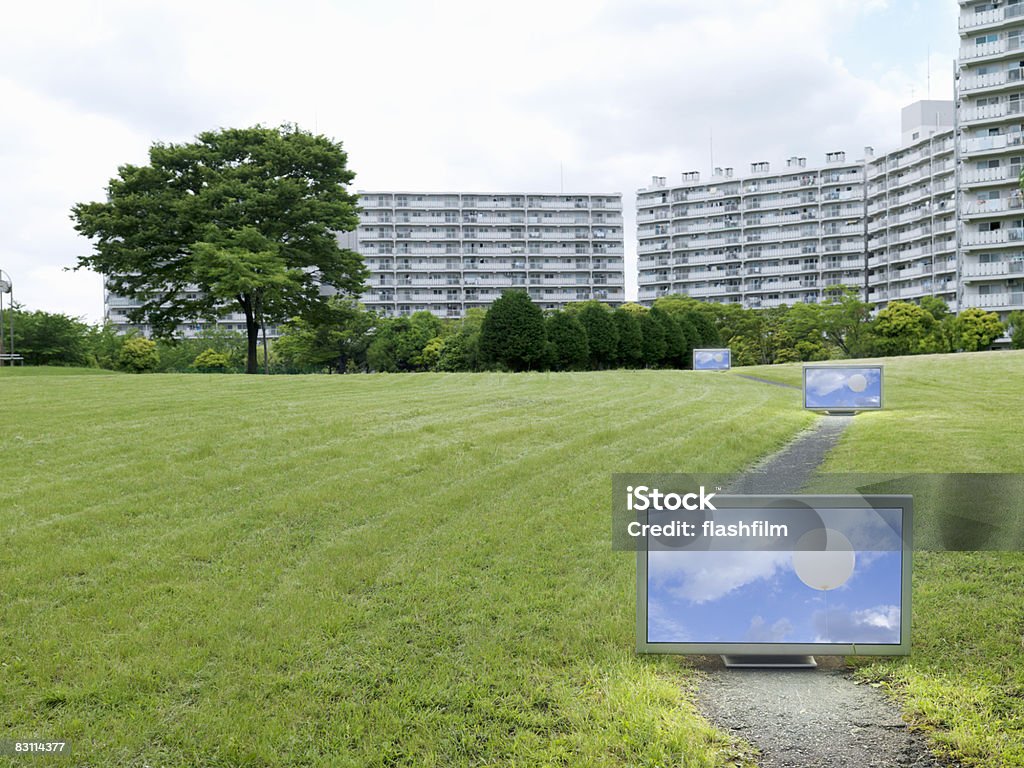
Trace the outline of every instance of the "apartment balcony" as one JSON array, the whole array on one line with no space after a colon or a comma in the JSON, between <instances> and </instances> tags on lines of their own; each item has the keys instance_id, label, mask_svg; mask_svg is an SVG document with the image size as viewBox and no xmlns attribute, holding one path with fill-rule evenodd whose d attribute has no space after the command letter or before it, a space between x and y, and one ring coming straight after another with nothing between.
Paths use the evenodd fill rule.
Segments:
<instances>
[{"instance_id":1,"label":"apartment balcony","mask_svg":"<svg viewBox=\"0 0 1024 768\"><path fill-rule=\"evenodd\" d=\"M1009 228L990 231L980 231L968 232L963 235L963 244L968 247L975 246L984 246L1010 244L1020 245L1024 243L1024 228Z\"/></svg>"},{"instance_id":2,"label":"apartment balcony","mask_svg":"<svg viewBox=\"0 0 1024 768\"><path fill-rule=\"evenodd\" d=\"M961 152L968 154L983 153L1024 146L1024 133L1016 131L1010 133L994 136L986 136L961 139Z\"/></svg>"},{"instance_id":3,"label":"apartment balcony","mask_svg":"<svg viewBox=\"0 0 1024 768\"><path fill-rule=\"evenodd\" d=\"M667 271L652 273L647 273L641 272L638 276L638 283L640 286L657 284L662 283L668 283L671 279Z\"/></svg>"},{"instance_id":4,"label":"apartment balcony","mask_svg":"<svg viewBox=\"0 0 1024 768\"><path fill-rule=\"evenodd\" d=\"M464 201L463 207L481 210L490 210L516 208L521 209L525 208L524 201L520 198L517 202L510 199L501 200L501 199L496 200L492 198L478 198L471 203Z\"/></svg>"},{"instance_id":5,"label":"apartment balcony","mask_svg":"<svg viewBox=\"0 0 1024 768\"><path fill-rule=\"evenodd\" d=\"M675 260L666 256L662 256L658 257L654 257L638 258L638 268L643 269L648 269L660 267L667 267L675 264Z\"/></svg>"},{"instance_id":6,"label":"apartment balcony","mask_svg":"<svg viewBox=\"0 0 1024 768\"><path fill-rule=\"evenodd\" d=\"M579 209L589 209L591 203L586 199L581 200L573 200L569 201L561 200L530 200L528 207L531 209L562 209L566 210ZM610 205L605 207L611 207Z\"/></svg>"},{"instance_id":7,"label":"apartment balcony","mask_svg":"<svg viewBox=\"0 0 1024 768\"><path fill-rule=\"evenodd\" d=\"M990 279L995 277L1008 276L1016 277L1024 274L1024 260L1011 260L1006 261L971 264L964 264L960 272L964 279L978 278L983 279Z\"/></svg>"},{"instance_id":8,"label":"apartment balcony","mask_svg":"<svg viewBox=\"0 0 1024 768\"><path fill-rule=\"evenodd\" d=\"M996 200L983 198L973 199L965 196L961 209L961 214L966 218L983 217L1010 211L1019 211L1024 209L1024 202L1020 196L1012 197L1004 197Z\"/></svg>"},{"instance_id":9,"label":"apartment balcony","mask_svg":"<svg viewBox=\"0 0 1024 768\"><path fill-rule=\"evenodd\" d=\"M670 244L666 239L665 241L651 242L641 242L638 246L638 254L645 254L667 252L670 250Z\"/></svg>"},{"instance_id":10,"label":"apartment balcony","mask_svg":"<svg viewBox=\"0 0 1024 768\"><path fill-rule=\"evenodd\" d=\"M863 215L863 209L861 205L846 205L844 206L833 206L823 207L819 215L811 210L811 219L816 215L823 220L833 219L854 218L860 219Z\"/></svg>"},{"instance_id":11,"label":"apartment balcony","mask_svg":"<svg viewBox=\"0 0 1024 768\"><path fill-rule=\"evenodd\" d=\"M787 274L787 275L805 273L812 274L817 272L817 267L804 267L800 265L789 264L765 266L748 264L744 271L747 276Z\"/></svg>"},{"instance_id":12,"label":"apartment balcony","mask_svg":"<svg viewBox=\"0 0 1024 768\"><path fill-rule=\"evenodd\" d=\"M721 280L732 277L739 277L741 274L741 270L737 265L726 269L718 269L712 270L710 269L696 270L691 271L688 275L682 276L678 276L678 279L701 280L703 281L712 280Z\"/></svg>"},{"instance_id":13,"label":"apartment balcony","mask_svg":"<svg viewBox=\"0 0 1024 768\"><path fill-rule=\"evenodd\" d=\"M732 191L728 193L720 189L710 189L705 188L701 189L696 189L685 192L679 201L686 201L705 200L724 197L728 195L737 195L739 191Z\"/></svg>"},{"instance_id":14,"label":"apartment balcony","mask_svg":"<svg viewBox=\"0 0 1024 768\"><path fill-rule=\"evenodd\" d=\"M1011 22L1024 16L1024 6L1016 5L969 13L962 13L959 20L959 28L963 31L971 31L986 27L997 26L1006 22Z\"/></svg>"},{"instance_id":15,"label":"apartment balcony","mask_svg":"<svg viewBox=\"0 0 1024 768\"><path fill-rule=\"evenodd\" d=\"M442 215L427 215L413 216L403 213L398 213L390 220L399 225L406 225L457 224L458 220L454 217L449 218Z\"/></svg>"},{"instance_id":16,"label":"apartment balcony","mask_svg":"<svg viewBox=\"0 0 1024 768\"><path fill-rule=\"evenodd\" d=\"M1024 41L1012 42L1008 38L980 44L969 44L960 46L959 59L963 62L981 61L987 58L994 57L1020 50L1024 47Z\"/></svg>"},{"instance_id":17,"label":"apartment balcony","mask_svg":"<svg viewBox=\"0 0 1024 768\"><path fill-rule=\"evenodd\" d=\"M673 246L674 248L689 249L707 247L716 247L728 245L737 245L741 242L739 235L730 235L719 237L706 237L687 240Z\"/></svg>"},{"instance_id":18,"label":"apartment balcony","mask_svg":"<svg viewBox=\"0 0 1024 768\"><path fill-rule=\"evenodd\" d=\"M548 225L565 224L586 226L589 222L589 217L585 215L581 217L567 214L547 216L542 216L534 214L529 214L526 218L528 224L543 225Z\"/></svg>"},{"instance_id":19,"label":"apartment balcony","mask_svg":"<svg viewBox=\"0 0 1024 768\"><path fill-rule=\"evenodd\" d=\"M396 270L401 271L446 271L459 270L460 264L459 260L450 261L443 257L433 260L405 260L399 259L395 265L387 267L388 271Z\"/></svg>"},{"instance_id":20,"label":"apartment balcony","mask_svg":"<svg viewBox=\"0 0 1024 768\"><path fill-rule=\"evenodd\" d=\"M654 287L645 289L641 288L638 294L638 301L643 302L651 302L659 297L668 294L670 289L668 285Z\"/></svg>"},{"instance_id":21,"label":"apartment balcony","mask_svg":"<svg viewBox=\"0 0 1024 768\"><path fill-rule=\"evenodd\" d=\"M637 218L637 223L647 223L657 221L668 221L670 218L669 210L667 208L659 211L643 212L638 213Z\"/></svg>"},{"instance_id":22,"label":"apartment balcony","mask_svg":"<svg viewBox=\"0 0 1024 768\"><path fill-rule=\"evenodd\" d=\"M526 281L525 275L514 277L491 275L467 275L464 279L464 285L469 286L492 287L503 287L526 286Z\"/></svg>"},{"instance_id":23,"label":"apartment balcony","mask_svg":"<svg viewBox=\"0 0 1024 768\"><path fill-rule=\"evenodd\" d=\"M977 121L986 120L992 120L1017 115L1024 113L1024 103L1017 101L1005 101L998 103L975 107L961 108L960 113L960 120L962 124L966 124Z\"/></svg>"},{"instance_id":24,"label":"apartment balcony","mask_svg":"<svg viewBox=\"0 0 1024 768\"><path fill-rule=\"evenodd\" d=\"M1001 293L963 295L962 306L966 308L976 307L992 311L1010 311L1024 308L1024 292L1005 292Z\"/></svg>"},{"instance_id":25,"label":"apartment balcony","mask_svg":"<svg viewBox=\"0 0 1024 768\"><path fill-rule=\"evenodd\" d=\"M768 259L803 256L808 253L800 246L792 246L776 248L764 247L757 249L752 249L748 247L744 255L749 259Z\"/></svg>"},{"instance_id":26,"label":"apartment balcony","mask_svg":"<svg viewBox=\"0 0 1024 768\"><path fill-rule=\"evenodd\" d=\"M386 287L399 288L413 287L446 288L453 290L457 289L462 283L462 279L458 277L448 279L444 278L428 277L418 277L416 278L384 282L379 285Z\"/></svg>"},{"instance_id":27,"label":"apartment balcony","mask_svg":"<svg viewBox=\"0 0 1024 768\"><path fill-rule=\"evenodd\" d=\"M1019 172L1013 172L1008 165L995 168L968 168L964 169L961 175L961 179L964 184L1006 183L1008 181L1016 181Z\"/></svg>"},{"instance_id":28,"label":"apartment balcony","mask_svg":"<svg viewBox=\"0 0 1024 768\"><path fill-rule=\"evenodd\" d=\"M820 262L819 269L824 272L828 272L840 270L859 270L863 269L864 261L862 257L856 258L848 258L841 260L831 261L827 260Z\"/></svg>"},{"instance_id":29,"label":"apartment balcony","mask_svg":"<svg viewBox=\"0 0 1024 768\"><path fill-rule=\"evenodd\" d=\"M685 288L687 295L694 297L725 296L730 293L739 293L740 289L739 286L710 286L690 287L688 286Z\"/></svg>"}]
</instances>

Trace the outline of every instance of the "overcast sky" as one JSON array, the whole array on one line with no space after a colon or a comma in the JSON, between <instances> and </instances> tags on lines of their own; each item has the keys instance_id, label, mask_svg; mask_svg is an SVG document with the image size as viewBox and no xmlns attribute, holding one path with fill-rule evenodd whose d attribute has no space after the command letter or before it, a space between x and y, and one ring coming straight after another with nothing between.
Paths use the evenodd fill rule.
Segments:
<instances>
[{"instance_id":1,"label":"overcast sky","mask_svg":"<svg viewBox=\"0 0 1024 768\"><path fill-rule=\"evenodd\" d=\"M344 142L357 189L559 192L612 192L624 194L627 296L636 297L634 192L656 174L678 182L680 172L719 165L746 171L751 161L768 160L776 167L794 154L818 165L828 150L844 150L858 160L867 144L883 152L899 144L899 109L930 92L931 98L952 98L952 74L957 45L957 0L521 0L515 3L293 0L289 2L78 2L16 3L6 8L0 32L0 171L0 268L13 276L16 300L30 307L101 320L102 290L98 275L64 270L91 246L73 231L68 211L75 202L103 199L105 185L122 163L144 163L151 142L182 142L205 129L291 122Z\"/></svg>"}]
</instances>

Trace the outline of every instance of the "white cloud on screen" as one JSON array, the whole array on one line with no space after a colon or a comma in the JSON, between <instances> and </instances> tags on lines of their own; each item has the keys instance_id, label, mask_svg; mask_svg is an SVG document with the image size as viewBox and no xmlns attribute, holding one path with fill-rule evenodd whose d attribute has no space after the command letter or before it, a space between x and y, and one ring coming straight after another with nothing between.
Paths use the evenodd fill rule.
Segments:
<instances>
[{"instance_id":1,"label":"white cloud on screen","mask_svg":"<svg viewBox=\"0 0 1024 768\"><path fill-rule=\"evenodd\" d=\"M665 588L674 597L699 604L718 599L744 586L760 580L771 580L779 571L792 569L792 558L789 552L727 551L703 552L658 551L649 553L648 568L649 579L654 583Z\"/></svg>"},{"instance_id":2,"label":"white cloud on screen","mask_svg":"<svg viewBox=\"0 0 1024 768\"><path fill-rule=\"evenodd\" d=\"M844 371L809 371L807 374L807 386L810 392L818 396L825 396L840 389L845 386L850 375Z\"/></svg>"},{"instance_id":3,"label":"white cloud on screen","mask_svg":"<svg viewBox=\"0 0 1024 768\"><path fill-rule=\"evenodd\" d=\"M745 640L749 642L765 643L772 642L784 642L794 629L792 622L787 618L781 618L769 625L762 616L754 616L745 635Z\"/></svg>"},{"instance_id":4,"label":"white cloud on screen","mask_svg":"<svg viewBox=\"0 0 1024 768\"><path fill-rule=\"evenodd\" d=\"M827 620L824 611L815 614L814 623L817 634L815 642L828 642L883 643L894 644L899 641L901 614L900 607L895 605L881 605L867 609L848 611L840 607L829 610Z\"/></svg>"}]
</instances>

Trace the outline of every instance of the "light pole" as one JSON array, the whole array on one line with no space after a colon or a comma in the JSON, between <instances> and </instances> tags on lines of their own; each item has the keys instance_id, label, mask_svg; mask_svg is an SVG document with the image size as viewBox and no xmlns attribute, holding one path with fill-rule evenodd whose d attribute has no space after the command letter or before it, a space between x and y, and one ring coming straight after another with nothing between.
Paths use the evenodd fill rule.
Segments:
<instances>
[{"instance_id":1,"label":"light pole","mask_svg":"<svg viewBox=\"0 0 1024 768\"><path fill-rule=\"evenodd\" d=\"M10 294L8 315L9 335L10 343L8 353L11 367L14 365L14 336L13 283L11 276L0 268L0 365L3 365L4 353L4 341L3 337L4 333L3 316L3 293Z\"/></svg>"}]
</instances>

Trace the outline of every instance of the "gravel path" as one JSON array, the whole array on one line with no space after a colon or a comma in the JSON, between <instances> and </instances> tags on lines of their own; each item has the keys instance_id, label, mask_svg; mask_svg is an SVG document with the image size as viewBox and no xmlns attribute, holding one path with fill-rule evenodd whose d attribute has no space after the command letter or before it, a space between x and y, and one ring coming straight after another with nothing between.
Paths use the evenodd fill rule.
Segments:
<instances>
[{"instance_id":1,"label":"gravel path","mask_svg":"<svg viewBox=\"0 0 1024 768\"><path fill-rule=\"evenodd\" d=\"M908 730L896 705L882 693L868 685L859 685L849 678L841 657L816 657L820 667L814 670L727 669L718 657L695 657L692 662L703 674L697 704L710 722L756 746L760 751L759 764L765 768L863 768L889 766L904 768L936 768L942 765L932 757L922 736ZM758 464L731 484L727 491L737 493L783 494L800 492L853 418L849 416L825 416L813 430L801 434L783 450Z\"/></svg>"}]
</instances>

